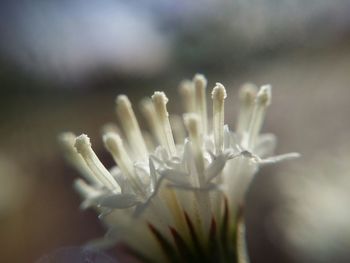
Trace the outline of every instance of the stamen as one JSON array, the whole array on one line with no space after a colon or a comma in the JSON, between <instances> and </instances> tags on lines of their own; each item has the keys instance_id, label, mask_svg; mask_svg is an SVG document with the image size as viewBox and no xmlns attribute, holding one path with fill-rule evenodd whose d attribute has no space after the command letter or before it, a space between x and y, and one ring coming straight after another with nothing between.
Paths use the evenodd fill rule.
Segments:
<instances>
[{"instance_id":1,"label":"stamen","mask_svg":"<svg viewBox=\"0 0 350 263\"><path fill-rule=\"evenodd\" d=\"M195 112L195 97L194 86L191 80L184 80L180 83L179 87L179 91L182 97L182 100L184 104L183 107L184 105L185 112L189 113L191 112Z\"/></svg>"},{"instance_id":2,"label":"stamen","mask_svg":"<svg viewBox=\"0 0 350 263\"><path fill-rule=\"evenodd\" d=\"M155 92L152 98L154 104L155 110L158 116L162 129L163 136L165 140L164 145L163 145L168 152L169 156L176 156L176 149L172 132L171 125L170 127L169 115L166 106L168 99L165 94L164 92Z\"/></svg>"},{"instance_id":3,"label":"stamen","mask_svg":"<svg viewBox=\"0 0 350 263\"><path fill-rule=\"evenodd\" d=\"M159 144L164 145L165 145L166 141L166 138L164 138L161 125L155 109L155 107L151 99L147 98L146 98L141 101L140 106L141 111L143 114L153 135Z\"/></svg>"},{"instance_id":4,"label":"stamen","mask_svg":"<svg viewBox=\"0 0 350 263\"><path fill-rule=\"evenodd\" d=\"M198 115L193 113L189 113L184 115L184 122L187 130L189 134L189 137L191 141L194 154L195 161L198 177L198 179L199 187L204 185L205 183L204 168L204 160L202 152L202 140L200 134L200 121Z\"/></svg>"},{"instance_id":5,"label":"stamen","mask_svg":"<svg viewBox=\"0 0 350 263\"><path fill-rule=\"evenodd\" d=\"M204 76L200 74L196 74L193 79L193 81L195 89L196 107L196 111L199 115L202 128L203 135L207 134L207 112L206 91L207 81Z\"/></svg>"},{"instance_id":6,"label":"stamen","mask_svg":"<svg viewBox=\"0 0 350 263\"><path fill-rule=\"evenodd\" d=\"M170 115L170 122L172 127L174 138L175 136L175 142L179 144L182 144L184 141L186 136L186 132L184 128L182 119L180 116L176 115Z\"/></svg>"},{"instance_id":7,"label":"stamen","mask_svg":"<svg viewBox=\"0 0 350 263\"><path fill-rule=\"evenodd\" d=\"M145 142L147 148L149 152L153 152L155 150L156 146L154 142L154 138L150 133L146 131L142 131L142 135Z\"/></svg>"},{"instance_id":8,"label":"stamen","mask_svg":"<svg viewBox=\"0 0 350 263\"><path fill-rule=\"evenodd\" d=\"M198 115L192 113L184 115L184 119L185 125L188 131L194 158L197 175L198 188L206 188L205 166L202 148L202 137L200 133L201 126L200 125L200 121ZM199 215L198 219L199 224L202 226L203 234L209 227L211 215L211 206L209 197L208 193L204 192L195 192L195 198L197 199L198 211Z\"/></svg>"},{"instance_id":9,"label":"stamen","mask_svg":"<svg viewBox=\"0 0 350 263\"><path fill-rule=\"evenodd\" d=\"M120 188L119 186L113 177L100 161L92 149L91 146L90 140L88 136L84 134L82 134L75 139L75 145L74 145L77 151L82 157L85 161L87 165L98 179L100 181L109 189L116 192L120 192Z\"/></svg>"},{"instance_id":10,"label":"stamen","mask_svg":"<svg viewBox=\"0 0 350 263\"><path fill-rule=\"evenodd\" d=\"M114 123L107 123L103 125L101 129L101 133L102 135L106 133L111 132L121 134L121 131L119 127Z\"/></svg>"},{"instance_id":11,"label":"stamen","mask_svg":"<svg viewBox=\"0 0 350 263\"><path fill-rule=\"evenodd\" d=\"M107 150L110 152L113 158L123 173L124 174L128 175L132 175L133 173L133 164L124 147L123 144L122 140L118 134L109 132L104 135L103 136L103 141Z\"/></svg>"},{"instance_id":12,"label":"stamen","mask_svg":"<svg viewBox=\"0 0 350 263\"><path fill-rule=\"evenodd\" d=\"M222 84L218 83L216 83L216 85L213 90L212 92L213 106L213 127L215 146L215 150L217 154L222 152L223 151L224 139L224 102L227 95L226 92L225 88Z\"/></svg>"},{"instance_id":13,"label":"stamen","mask_svg":"<svg viewBox=\"0 0 350 263\"><path fill-rule=\"evenodd\" d=\"M61 143L64 148L65 153L68 160L76 169L78 169L85 179L91 184L98 187L103 185L101 183L91 171L82 157L77 151L75 147L74 147L76 136L74 133L70 132L65 132L65 133L60 134L59 139Z\"/></svg>"},{"instance_id":14,"label":"stamen","mask_svg":"<svg viewBox=\"0 0 350 263\"><path fill-rule=\"evenodd\" d=\"M73 186L76 191L83 197L86 199L88 199L98 195L98 193L95 188L86 183L84 180L80 179L76 179Z\"/></svg>"},{"instance_id":15,"label":"stamen","mask_svg":"<svg viewBox=\"0 0 350 263\"><path fill-rule=\"evenodd\" d=\"M239 115L238 118L236 130L238 135L242 138L243 134L247 132L249 127L249 123L254 106L254 102L256 97L257 92L257 88L254 84L248 83L246 83L241 87L239 95L240 101Z\"/></svg>"},{"instance_id":16,"label":"stamen","mask_svg":"<svg viewBox=\"0 0 350 263\"><path fill-rule=\"evenodd\" d=\"M254 148L256 140L261 129L265 115L267 107L268 106L270 105L271 101L271 87L270 85L266 85L261 87L257 95L253 111L248 130L247 139L247 145L246 145L248 150L252 150Z\"/></svg>"},{"instance_id":17,"label":"stamen","mask_svg":"<svg viewBox=\"0 0 350 263\"><path fill-rule=\"evenodd\" d=\"M130 145L133 152L139 160L147 160L148 152L144 141L142 136L141 131L136 118L130 102L126 95L123 95L118 96L116 101L117 107L117 113L121 122L124 132Z\"/></svg>"},{"instance_id":18,"label":"stamen","mask_svg":"<svg viewBox=\"0 0 350 263\"><path fill-rule=\"evenodd\" d=\"M129 156L128 155L123 145L123 144L122 140L118 134L114 133L108 133L103 136L103 140L106 148L111 154L113 158L122 172L128 179L135 190L140 191L138 192L143 193L144 191L140 185L141 185L137 177L135 176L133 163Z\"/></svg>"}]
</instances>

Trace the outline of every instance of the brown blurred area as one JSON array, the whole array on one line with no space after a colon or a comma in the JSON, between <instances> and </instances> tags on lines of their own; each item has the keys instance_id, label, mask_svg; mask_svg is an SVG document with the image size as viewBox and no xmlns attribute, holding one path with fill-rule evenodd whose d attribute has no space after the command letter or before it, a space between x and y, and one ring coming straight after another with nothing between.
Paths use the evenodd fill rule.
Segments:
<instances>
[{"instance_id":1,"label":"brown blurred area","mask_svg":"<svg viewBox=\"0 0 350 263\"><path fill-rule=\"evenodd\" d=\"M346 34L341 38L316 46L303 45L290 48L265 48L262 52L239 56L224 62L224 55L211 63L174 63L161 73L151 76L137 76L118 74L109 71L105 74L92 76L86 80L71 84L39 79L21 71L4 58L0 65L0 262L34 262L41 256L61 247L81 245L105 233L93 211L81 211L79 198L72 188L72 182L79 174L65 162L56 138L63 130L89 134L94 148L108 168L112 165L111 159L103 149L100 133L103 124L117 121L114 111L114 99L120 93L128 94L136 109L139 100L145 96L150 96L154 90L164 90L170 99L169 108L172 112L181 113L177 85L184 78L191 78L196 71L207 75L210 90L217 81L223 83L228 91L226 110L227 123L233 129L237 110L237 89L247 81L260 85L270 83L273 88L273 101L268 113L264 130L276 134L278 138L278 153L296 151L302 154L301 160L266 168L259 173L249 192L246 211L249 250L252 263L269 262L295 262L288 249L280 244L284 241L270 220L275 208L283 198L277 182L282 177L286 166L301 165L321 152L333 151L350 141L350 38ZM208 57L215 60L212 49L207 49ZM239 49L226 48L233 53L240 53ZM145 125L140 117L141 127Z\"/></svg>"}]
</instances>

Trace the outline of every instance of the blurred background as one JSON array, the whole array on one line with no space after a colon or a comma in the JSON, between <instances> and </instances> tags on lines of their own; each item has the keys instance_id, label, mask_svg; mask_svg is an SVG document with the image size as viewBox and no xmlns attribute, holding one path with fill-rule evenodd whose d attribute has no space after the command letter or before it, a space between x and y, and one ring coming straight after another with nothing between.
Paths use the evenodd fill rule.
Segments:
<instances>
[{"instance_id":1,"label":"blurred background","mask_svg":"<svg viewBox=\"0 0 350 263\"><path fill-rule=\"evenodd\" d=\"M226 111L228 125L234 128L238 88L247 81L260 85L270 83L273 87L273 103L269 110L264 130L275 133L279 139L277 153L296 151L303 155L300 160L263 169L254 181L248 196L246 212L249 250L252 262L350 262L350 250L349 169L350 144L350 2L346 0L204 0L190 1L153 0L147 1L93 0L3 1L0 6L0 262L34 262L42 256L62 247L79 246L91 239L101 236L104 232L93 211L79 211L79 198L70 185L78 173L64 162L57 140L58 134L63 131L89 134L96 151L107 166L113 163L102 147L100 135L103 124L116 121L114 110L114 98L121 93L127 94L137 109L137 103L142 97L151 95L154 90L164 90L170 99L169 110L181 113L177 91L178 83L184 78L191 78L197 72L205 74L209 81L209 90L218 80L228 88Z\"/></svg>"}]
</instances>

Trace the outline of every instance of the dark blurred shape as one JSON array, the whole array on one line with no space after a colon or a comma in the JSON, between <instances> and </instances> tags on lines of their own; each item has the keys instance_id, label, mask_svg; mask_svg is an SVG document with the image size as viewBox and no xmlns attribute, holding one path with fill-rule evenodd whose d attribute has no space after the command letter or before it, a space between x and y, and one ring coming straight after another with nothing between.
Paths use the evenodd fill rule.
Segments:
<instances>
[{"instance_id":1,"label":"dark blurred shape","mask_svg":"<svg viewBox=\"0 0 350 263\"><path fill-rule=\"evenodd\" d=\"M258 54L264 55L300 47L316 48L343 39L350 31L350 21L349 17L350 3L345 0L309 0L305 1L297 0L229 1L221 0L213 1L209 0L191 1L180 0L175 2L167 0L139 1L103 0L99 1L85 0L59 1L55 0L35 1L21 0L17 1L3 1L0 5L0 53L22 69L41 78L69 81L74 81L101 74L117 74L132 77L155 76L180 67L195 70L203 68L212 70L218 66L237 64Z\"/></svg>"},{"instance_id":2,"label":"dark blurred shape","mask_svg":"<svg viewBox=\"0 0 350 263\"><path fill-rule=\"evenodd\" d=\"M37 263L117 263L117 261L108 256L104 253L98 251L88 250L84 248L80 247L64 247L66 248L61 248L55 251L50 254L44 256L37 261Z\"/></svg>"}]
</instances>

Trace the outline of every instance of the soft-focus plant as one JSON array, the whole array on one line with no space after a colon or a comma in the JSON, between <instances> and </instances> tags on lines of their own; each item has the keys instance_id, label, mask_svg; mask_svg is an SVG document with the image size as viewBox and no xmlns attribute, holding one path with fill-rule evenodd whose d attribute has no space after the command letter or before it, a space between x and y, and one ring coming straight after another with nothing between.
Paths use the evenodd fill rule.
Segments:
<instances>
[{"instance_id":1,"label":"soft-focus plant","mask_svg":"<svg viewBox=\"0 0 350 263\"><path fill-rule=\"evenodd\" d=\"M177 116L169 116L166 105L169 100L163 92L155 92L153 96L142 101L141 108L153 136L151 138L141 131L130 102L125 94L116 98L116 109L125 137L109 130L103 136L104 145L118 165L109 170L103 165L92 149L89 137L84 134L77 137L71 133L62 134L61 139L65 147L68 159L81 173L84 178L75 180L75 188L83 198L81 208L94 208L108 230L104 238L89 244L96 247L109 247L121 242L127 245L131 253L145 262L248 262L248 256L246 252L244 232L244 198L250 183L261 166L298 156L296 152L272 157L276 142L275 135L260 133L267 108L271 101L271 87L267 85L258 89L253 85L247 84L240 90L240 110L236 129L234 133L224 122L224 107L226 96L226 91L223 85L218 82L212 91L212 121L208 118L206 94L207 81L204 76L197 74L192 81L187 80L181 83L180 88L186 112L182 120Z\"/></svg>"}]
</instances>

